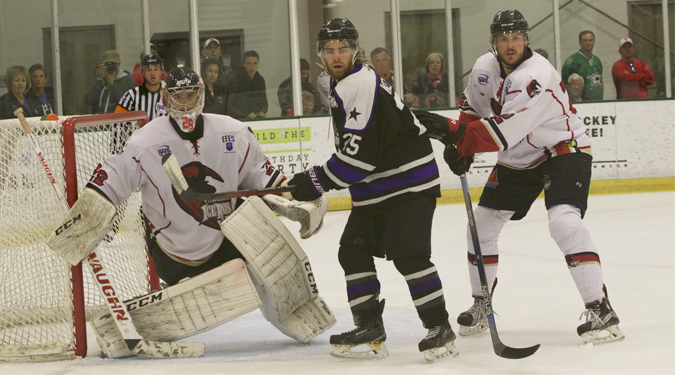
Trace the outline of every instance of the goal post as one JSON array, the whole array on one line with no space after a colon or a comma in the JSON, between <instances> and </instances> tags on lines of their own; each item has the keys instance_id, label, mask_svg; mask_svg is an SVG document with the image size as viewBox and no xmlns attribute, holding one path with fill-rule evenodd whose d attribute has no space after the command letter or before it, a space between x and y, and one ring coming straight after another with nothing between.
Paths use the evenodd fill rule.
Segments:
<instances>
[{"instance_id":1,"label":"goal post","mask_svg":"<svg viewBox=\"0 0 675 375\"><path fill-rule=\"evenodd\" d=\"M58 360L87 356L86 319L106 306L93 281L91 270L83 270L81 264L72 267L46 247L45 243L50 234L59 224L65 213L49 182L42 166L18 120L0 120L0 361L25 362ZM27 120L49 166L65 192L68 203L72 206L100 161L115 153L119 153L132 132L147 123L147 114L142 111L115 114L63 117L56 121L41 121L38 117ZM145 244L145 227L141 207L140 192L135 192L128 200L118 207L116 219L112 229L96 250L118 283L119 293L125 300L159 289L159 281Z\"/></svg>"}]
</instances>

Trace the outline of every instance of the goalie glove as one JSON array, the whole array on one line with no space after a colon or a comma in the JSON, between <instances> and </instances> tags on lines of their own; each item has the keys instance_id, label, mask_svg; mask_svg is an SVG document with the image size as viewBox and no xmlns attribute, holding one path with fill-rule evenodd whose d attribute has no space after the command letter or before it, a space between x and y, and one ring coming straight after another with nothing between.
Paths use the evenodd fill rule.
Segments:
<instances>
[{"instance_id":1,"label":"goalie glove","mask_svg":"<svg viewBox=\"0 0 675 375\"><path fill-rule=\"evenodd\" d=\"M271 209L277 213L289 219L301 223L300 235L302 239L307 239L316 233L321 229L323 222L323 218L328 208L328 200L322 196L317 199L309 202L291 201L283 197L271 194L263 196L264 200Z\"/></svg>"},{"instance_id":2,"label":"goalie glove","mask_svg":"<svg viewBox=\"0 0 675 375\"><path fill-rule=\"evenodd\" d=\"M467 124L461 124L456 120L439 115L434 113L421 110L413 110L412 112L419 121L427 130L429 137L439 140L446 146L456 144L464 133Z\"/></svg>"}]
</instances>

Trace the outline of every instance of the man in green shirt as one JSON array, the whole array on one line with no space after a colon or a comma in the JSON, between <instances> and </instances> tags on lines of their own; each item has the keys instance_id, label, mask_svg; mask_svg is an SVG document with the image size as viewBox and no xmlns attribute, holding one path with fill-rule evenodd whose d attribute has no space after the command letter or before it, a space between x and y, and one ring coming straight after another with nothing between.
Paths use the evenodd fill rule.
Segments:
<instances>
[{"instance_id":1,"label":"man in green shirt","mask_svg":"<svg viewBox=\"0 0 675 375\"><path fill-rule=\"evenodd\" d=\"M585 30L579 34L579 40L580 50L569 57L565 62L562 68L562 78L564 82L567 82L569 76L576 72L584 78L584 88L583 95L590 100L603 100L603 87L602 76L603 68L599 57L592 54L595 41L595 37L593 31Z\"/></svg>"}]
</instances>

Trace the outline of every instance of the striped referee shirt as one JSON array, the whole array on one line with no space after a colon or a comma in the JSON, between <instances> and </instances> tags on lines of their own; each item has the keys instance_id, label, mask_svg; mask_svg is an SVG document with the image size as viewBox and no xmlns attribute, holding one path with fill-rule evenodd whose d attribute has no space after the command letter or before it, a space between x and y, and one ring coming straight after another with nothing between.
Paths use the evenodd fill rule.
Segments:
<instances>
[{"instance_id":1,"label":"striped referee shirt","mask_svg":"<svg viewBox=\"0 0 675 375\"><path fill-rule=\"evenodd\" d=\"M161 101L160 91L152 92L149 91L144 84L128 91L123 95L119 102L115 112L138 111L138 110L145 111L148 115L148 120L151 121L157 117L166 115L165 111L158 111L157 106Z\"/></svg>"}]
</instances>

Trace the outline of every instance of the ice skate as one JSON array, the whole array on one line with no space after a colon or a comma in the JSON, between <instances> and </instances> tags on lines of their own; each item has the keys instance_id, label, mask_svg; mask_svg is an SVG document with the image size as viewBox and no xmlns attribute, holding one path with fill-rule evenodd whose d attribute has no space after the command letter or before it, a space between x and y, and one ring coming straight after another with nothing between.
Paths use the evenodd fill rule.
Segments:
<instances>
[{"instance_id":1,"label":"ice skate","mask_svg":"<svg viewBox=\"0 0 675 375\"><path fill-rule=\"evenodd\" d=\"M579 318L586 318L586 322L577 327L577 331L585 343L590 343L594 345L598 345L623 340L625 336L618 327L620 321L617 315L612 308L607 298L603 298L602 301L596 301L585 305L586 309Z\"/></svg>"},{"instance_id":2,"label":"ice skate","mask_svg":"<svg viewBox=\"0 0 675 375\"><path fill-rule=\"evenodd\" d=\"M467 336L479 333L484 331L488 328L488 324L485 309L485 303L483 297L474 297L474 303L472 307L458 316L457 321L459 325L459 334L462 336Z\"/></svg>"},{"instance_id":3,"label":"ice skate","mask_svg":"<svg viewBox=\"0 0 675 375\"><path fill-rule=\"evenodd\" d=\"M459 354L454 344L456 336L451 327L450 323L446 321L443 325L430 328L426 337L418 345L420 352L422 352L427 362L432 363L442 359L454 358Z\"/></svg>"},{"instance_id":4,"label":"ice skate","mask_svg":"<svg viewBox=\"0 0 675 375\"><path fill-rule=\"evenodd\" d=\"M355 320L356 328L350 331L337 335L330 336L330 343L332 346L331 355L337 358L354 359L385 359L388 355L388 351L384 343L386 337L382 317L382 313L384 305L384 300L381 300L377 316L367 321L363 321L356 315ZM353 351L353 349L364 345L368 346L368 350L362 351Z\"/></svg>"}]
</instances>

